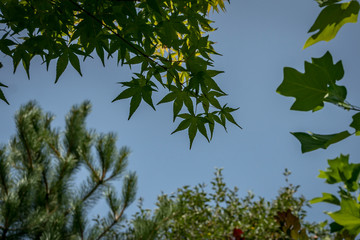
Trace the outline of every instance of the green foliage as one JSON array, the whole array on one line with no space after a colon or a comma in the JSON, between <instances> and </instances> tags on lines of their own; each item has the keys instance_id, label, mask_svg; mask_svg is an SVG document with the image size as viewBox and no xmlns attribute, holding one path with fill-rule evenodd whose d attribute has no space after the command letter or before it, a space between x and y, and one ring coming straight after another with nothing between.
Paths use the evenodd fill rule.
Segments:
<instances>
[{"instance_id":1,"label":"green foliage","mask_svg":"<svg viewBox=\"0 0 360 240\"><path fill-rule=\"evenodd\" d=\"M317 237L323 239L330 239L331 235L321 224L309 223L305 223L304 218L306 214L304 209L305 203L305 198L295 196L299 186L289 185L280 189L278 196L273 201L267 201L263 198L256 199L254 194L249 192L247 196L240 198L237 188L229 189L224 181L221 169L216 171L214 179L211 183L211 192L205 184L200 184L194 187L186 186L178 189L176 193L169 195L164 194L160 195L156 204L157 208L153 212L142 208L140 203L140 211L135 214L130 222L131 226L127 234L128 239L146 240L155 239L241 239L243 237L246 239L306 239L304 238L294 238L296 230L291 225L292 235L290 235L286 232L279 223L294 221L300 226L300 222L305 227L298 236L304 236L308 234L313 240ZM284 212L289 214L283 218L277 218ZM286 171L284 175L288 176L290 172Z\"/></svg>"},{"instance_id":2,"label":"green foliage","mask_svg":"<svg viewBox=\"0 0 360 240\"><path fill-rule=\"evenodd\" d=\"M319 110L324 106L324 102L329 102L334 104L347 110L360 111L360 108L353 105L345 101L347 92L346 88L335 84L343 77L344 73L341 61L333 65L331 54L328 51L322 58L313 58L311 63L305 62L305 73L303 74L291 68L284 68L284 81L278 88L277 92L285 96L291 96L297 99L291 108L292 110L313 111ZM311 200L310 203L325 202L339 206L340 210L333 212L328 212L328 214L335 222L330 224L331 232L337 232L335 239L346 239L353 240L360 232L360 194L353 193L359 190L360 171L360 164L349 164L349 155L340 155L340 157L328 161L329 167L326 171L320 171L319 177L325 179L328 184L342 183L338 190L339 197L329 193L322 193L322 197L318 197ZM309 31L310 32L319 31L310 37L305 44L304 48L320 41L328 41L334 38L339 30L345 23L356 22L360 7L358 0L342 3L337 3L341 0L316 0L320 7L325 7L322 11ZM296 132L292 134L301 142L301 148L303 153L315 150L321 148L325 149L330 145L338 142L352 135L359 135L360 125L360 113L353 115L353 120L349 127L355 128L355 132L351 134L347 131L334 134L323 135L311 133Z\"/></svg>"},{"instance_id":3,"label":"green foliage","mask_svg":"<svg viewBox=\"0 0 360 240\"><path fill-rule=\"evenodd\" d=\"M357 21L358 15L360 8L358 1L353 1L342 3L334 3L339 1L337 0L333 0L329 1L324 1L326 2L318 1L321 7L326 6L319 15L312 27L310 28L309 33L316 32L305 42L304 49L320 41L329 41L335 37L337 33L344 24L349 23L356 23Z\"/></svg>"},{"instance_id":4,"label":"green foliage","mask_svg":"<svg viewBox=\"0 0 360 240\"><path fill-rule=\"evenodd\" d=\"M226 121L238 126L231 113L234 109L220 103L218 99L226 95L217 84L214 77L221 72L213 69L212 55L218 54L213 47L214 42L209 40L209 33L215 30L211 25L212 21L208 17L211 10L218 12L225 9L225 0L160 0L138 1L117 1L107 0L101 1L83 0L55 1L39 0L8 0L0 2L0 24L4 32L0 40L0 52L12 58L15 72L18 65L21 61L27 73L30 78L30 63L34 56L40 56L48 68L51 61L56 61L56 69L55 84L59 79L69 64L82 76L79 57L84 59L97 55L105 66L105 58L116 58L121 65L138 66L134 76L131 80L119 83L125 88L113 101L130 98L129 120L143 100L155 110L151 95L161 87L169 92L160 103L173 102L174 120L182 114L188 114L196 116L196 121L191 120L192 124L181 124L181 128L189 129L190 148L198 130L210 142L209 132L212 136L215 124L220 124L226 129ZM5 101L1 91L0 98Z\"/></svg>"},{"instance_id":5,"label":"green foliage","mask_svg":"<svg viewBox=\"0 0 360 240\"><path fill-rule=\"evenodd\" d=\"M91 109L90 102L85 102L79 106L74 106L66 118L65 132L63 133L51 126L53 116L48 113L43 113L36 103L31 102L21 108L15 117L17 133L9 142L8 146L1 146L0 152L0 239L114 239L120 232L121 224L124 220L124 212L135 199L137 176L133 173L125 173L129 152L128 148L116 149L116 134L98 134L93 130L87 130L85 120ZM107 216L97 218L93 224L89 223L88 216L94 205L101 199L106 200L109 210ZM113 185L114 181L124 176L121 195L117 193ZM86 178L83 182L79 183L79 172Z\"/></svg>"},{"instance_id":6,"label":"green foliage","mask_svg":"<svg viewBox=\"0 0 360 240\"><path fill-rule=\"evenodd\" d=\"M328 214L340 228L335 231L345 232L350 235L348 239L354 239L360 232L360 204L359 202L360 196L357 192L359 188L360 172L360 164L349 163L349 156L340 155L340 157L330 160L328 160L329 167L324 171L320 171L319 178L325 179L327 184L333 184L342 183L338 190L339 198L332 194L327 193L323 193L323 197L315 198L309 202L314 203L325 202L339 206L339 210L335 212L329 212Z\"/></svg>"},{"instance_id":7,"label":"green foliage","mask_svg":"<svg viewBox=\"0 0 360 240\"><path fill-rule=\"evenodd\" d=\"M286 96L295 97L295 103L292 105L291 110L307 111L316 111L322 109L325 101L338 106L346 110L360 111L360 109L346 101L347 91L345 87L337 85L337 81L342 80L344 73L344 71L341 60L334 64L331 53L327 52L320 58L312 58L312 63L305 62L305 73L301 73L292 68L286 67L284 69L284 79L280 86L278 87L277 92L282 95ZM343 131L339 133L325 135L321 134L298 132L291 133L301 142L301 149L303 153L315 150L321 148L326 149L332 144L336 143L345 139L352 135L359 135L360 121L360 115L356 113L353 117L353 121L349 126L355 129L355 133L350 133L347 131Z\"/></svg>"}]
</instances>

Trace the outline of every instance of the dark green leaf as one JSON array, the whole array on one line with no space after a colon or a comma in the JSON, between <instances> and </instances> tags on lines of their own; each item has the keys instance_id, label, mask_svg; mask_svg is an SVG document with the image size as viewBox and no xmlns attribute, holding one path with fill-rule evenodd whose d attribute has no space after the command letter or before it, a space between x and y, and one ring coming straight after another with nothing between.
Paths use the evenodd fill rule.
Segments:
<instances>
[{"instance_id":1,"label":"dark green leaf","mask_svg":"<svg viewBox=\"0 0 360 240\"><path fill-rule=\"evenodd\" d=\"M56 84L59 78L65 70L68 64L69 58L68 59L68 55L65 51L58 59L56 67L56 78L55 82Z\"/></svg>"},{"instance_id":2,"label":"dark green leaf","mask_svg":"<svg viewBox=\"0 0 360 240\"><path fill-rule=\"evenodd\" d=\"M9 103L6 98L1 89L0 90L0 99L5 102L9 105ZM0 87L4 87L6 88L9 86L3 85L5 84L0 83Z\"/></svg>"},{"instance_id":3,"label":"dark green leaf","mask_svg":"<svg viewBox=\"0 0 360 240\"><path fill-rule=\"evenodd\" d=\"M331 54L327 52L322 58L313 58L311 63L305 61L305 73L301 73L292 68L286 67L284 69L284 79L280 86L278 87L277 92L285 96L295 97L295 102L291 108L292 110L307 111L311 110L314 111L321 109L324 105L324 100L338 104L342 103L346 96L346 88L344 91L343 87L335 85L336 81L341 79L344 73L341 61L333 65L333 63Z\"/></svg>"},{"instance_id":4,"label":"dark green leaf","mask_svg":"<svg viewBox=\"0 0 360 240\"><path fill-rule=\"evenodd\" d=\"M145 59L141 56L136 56L132 58L128 61L126 61L126 64L130 64L128 65L142 63L144 60Z\"/></svg>"},{"instance_id":5,"label":"dark green leaf","mask_svg":"<svg viewBox=\"0 0 360 240\"><path fill-rule=\"evenodd\" d=\"M139 89L135 88L129 88L127 89L126 89L119 94L113 101L112 99L112 102L123 99L129 98L133 96L134 95L139 92Z\"/></svg>"},{"instance_id":6,"label":"dark green leaf","mask_svg":"<svg viewBox=\"0 0 360 240\"><path fill-rule=\"evenodd\" d=\"M148 104L155 110L156 110L153 104L152 98L152 94L153 90L152 88L148 86L149 87L143 87L142 90L142 97L144 101Z\"/></svg>"},{"instance_id":7,"label":"dark green leaf","mask_svg":"<svg viewBox=\"0 0 360 240\"><path fill-rule=\"evenodd\" d=\"M194 106L192 101L189 95L185 95L183 98L184 103L187 108L189 112L189 113L194 115Z\"/></svg>"},{"instance_id":8,"label":"dark green leaf","mask_svg":"<svg viewBox=\"0 0 360 240\"><path fill-rule=\"evenodd\" d=\"M348 131L344 131L336 134L326 135L315 134L310 132L308 133L300 132L290 133L292 134L300 141L302 153L308 152L321 148L325 149L330 145L338 142L350 136L351 135Z\"/></svg>"},{"instance_id":9,"label":"dark green leaf","mask_svg":"<svg viewBox=\"0 0 360 240\"><path fill-rule=\"evenodd\" d=\"M80 75L81 77L82 75L80 65L79 59L78 58L73 52L69 51L69 59L71 64L77 71Z\"/></svg>"},{"instance_id":10,"label":"dark green leaf","mask_svg":"<svg viewBox=\"0 0 360 240\"><path fill-rule=\"evenodd\" d=\"M96 45L96 52L100 58L103 65L104 67L105 65L104 54L104 50L103 46L99 43L97 44Z\"/></svg>"},{"instance_id":11,"label":"dark green leaf","mask_svg":"<svg viewBox=\"0 0 360 240\"><path fill-rule=\"evenodd\" d=\"M177 93L175 92L171 92L165 96L162 100L158 102L158 105L164 103L170 102L174 100L175 100L175 99L177 95Z\"/></svg>"},{"instance_id":12,"label":"dark green leaf","mask_svg":"<svg viewBox=\"0 0 360 240\"><path fill-rule=\"evenodd\" d=\"M353 115L353 121L350 125L351 127L355 129L356 132L355 133L356 135L360 135L360 113L356 113L358 114Z\"/></svg>"},{"instance_id":13,"label":"dark green leaf","mask_svg":"<svg viewBox=\"0 0 360 240\"><path fill-rule=\"evenodd\" d=\"M208 139L207 131L205 126L205 122L206 122L204 118L200 117L197 117L197 127L200 133L206 138L209 143L210 141L209 137Z\"/></svg>"},{"instance_id":14,"label":"dark green leaf","mask_svg":"<svg viewBox=\"0 0 360 240\"><path fill-rule=\"evenodd\" d=\"M176 133L176 132L184 130L190 126L191 120L192 119L184 119L178 126L171 134Z\"/></svg>"},{"instance_id":15,"label":"dark green leaf","mask_svg":"<svg viewBox=\"0 0 360 240\"><path fill-rule=\"evenodd\" d=\"M139 106L141 102L141 93L136 93L132 98L130 102L130 111L128 119L130 119L133 114Z\"/></svg>"},{"instance_id":16,"label":"dark green leaf","mask_svg":"<svg viewBox=\"0 0 360 240\"><path fill-rule=\"evenodd\" d=\"M173 120L174 122L178 114L181 110L183 105L183 101L182 97L177 97L174 102L173 105Z\"/></svg>"},{"instance_id":17,"label":"dark green leaf","mask_svg":"<svg viewBox=\"0 0 360 240\"><path fill-rule=\"evenodd\" d=\"M158 4L157 0L146 0L146 2L150 7L152 9L158 13L161 14L161 9L160 11L159 2Z\"/></svg>"},{"instance_id":18,"label":"dark green leaf","mask_svg":"<svg viewBox=\"0 0 360 240\"><path fill-rule=\"evenodd\" d=\"M306 48L320 41L329 41L335 37L337 33L344 24L349 23L353 23L357 22L358 15L360 7L358 1L352 1L339 4L333 4L325 7L319 15L312 27L310 29L308 33L317 32L311 36L305 43L304 48Z\"/></svg>"},{"instance_id":19,"label":"dark green leaf","mask_svg":"<svg viewBox=\"0 0 360 240\"><path fill-rule=\"evenodd\" d=\"M190 143L190 149L191 149L193 142L194 139L196 135L197 131L197 122L193 120L192 120L188 130L188 132Z\"/></svg>"}]
</instances>

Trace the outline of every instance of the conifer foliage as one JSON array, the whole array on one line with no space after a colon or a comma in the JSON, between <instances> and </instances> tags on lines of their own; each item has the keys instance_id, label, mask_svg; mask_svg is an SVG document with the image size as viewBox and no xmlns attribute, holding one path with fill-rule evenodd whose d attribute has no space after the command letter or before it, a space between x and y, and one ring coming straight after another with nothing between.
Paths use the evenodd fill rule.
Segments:
<instances>
[{"instance_id":1,"label":"conifer foliage","mask_svg":"<svg viewBox=\"0 0 360 240\"><path fill-rule=\"evenodd\" d=\"M94 131L86 128L85 121L91 109L90 102L85 102L78 106L74 106L66 117L65 131L63 132L51 126L53 115L43 112L35 102L30 102L19 110L15 117L17 132L8 145L0 147L0 239L114 239L118 237L126 208L134 201L136 192L137 178L135 172L126 172L129 150L125 147L118 150L116 146L116 137L114 133L104 134L98 134ZM109 208L109 213L103 218L98 217L95 222L88 219L89 212L100 199L105 199ZM118 193L113 185L113 181L121 179L123 183L121 193ZM78 180L85 176L87 177L81 184Z\"/></svg>"}]
</instances>

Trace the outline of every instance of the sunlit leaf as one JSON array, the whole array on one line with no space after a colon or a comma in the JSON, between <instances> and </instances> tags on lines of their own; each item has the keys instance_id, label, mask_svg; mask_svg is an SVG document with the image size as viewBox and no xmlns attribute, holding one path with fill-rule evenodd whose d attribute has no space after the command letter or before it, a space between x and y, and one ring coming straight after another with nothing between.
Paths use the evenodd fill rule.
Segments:
<instances>
[{"instance_id":1,"label":"sunlit leaf","mask_svg":"<svg viewBox=\"0 0 360 240\"><path fill-rule=\"evenodd\" d=\"M326 183L333 184L343 182L349 191L356 191L359 187L360 168L360 164L355 164L353 163L349 164L349 155L339 155L341 156L334 159L328 160L329 167L324 171L321 170L318 177L326 179Z\"/></svg>"},{"instance_id":2,"label":"sunlit leaf","mask_svg":"<svg viewBox=\"0 0 360 240\"><path fill-rule=\"evenodd\" d=\"M313 204L315 203L324 202L337 205L340 205L340 201L335 195L328 193L322 193L322 197L313 198L313 199L309 201L309 203Z\"/></svg>"},{"instance_id":3,"label":"sunlit leaf","mask_svg":"<svg viewBox=\"0 0 360 240\"><path fill-rule=\"evenodd\" d=\"M330 217L337 223L341 225L351 233L349 234L358 235L360 232L360 205L353 199L343 199L345 198L341 199L341 209L338 211L331 213L329 213Z\"/></svg>"},{"instance_id":4,"label":"sunlit leaf","mask_svg":"<svg viewBox=\"0 0 360 240\"><path fill-rule=\"evenodd\" d=\"M317 32L311 36L305 43L304 48L306 48L320 41L329 41L335 37L337 33L344 24L349 23L353 23L357 22L358 15L360 7L358 1L351 1L349 2L329 5L325 7L319 15L312 27L310 29L308 33Z\"/></svg>"}]
</instances>

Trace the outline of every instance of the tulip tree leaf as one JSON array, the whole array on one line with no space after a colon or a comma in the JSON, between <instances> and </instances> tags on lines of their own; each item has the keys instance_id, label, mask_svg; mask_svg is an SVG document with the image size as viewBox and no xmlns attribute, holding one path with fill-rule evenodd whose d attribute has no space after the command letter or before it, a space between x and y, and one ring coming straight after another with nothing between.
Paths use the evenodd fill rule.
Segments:
<instances>
[{"instance_id":1,"label":"tulip tree leaf","mask_svg":"<svg viewBox=\"0 0 360 240\"><path fill-rule=\"evenodd\" d=\"M312 151L320 148L327 149L328 146L332 144L336 143L350 136L351 135L348 131L344 131L336 134L324 135L316 134L309 132L310 133L298 132L290 133L292 134L300 141L302 153L304 153Z\"/></svg>"},{"instance_id":2,"label":"tulip tree leaf","mask_svg":"<svg viewBox=\"0 0 360 240\"><path fill-rule=\"evenodd\" d=\"M329 216L337 223L341 225L346 229L348 230L350 234L357 235L360 233L360 207L359 203L356 202L356 200L349 198L343 198L341 201L341 209L338 211L331 213L329 213Z\"/></svg>"},{"instance_id":3,"label":"tulip tree leaf","mask_svg":"<svg viewBox=\"0 0 360 240\"><path fill-rule=\"evenodd\" d=\"M334 64L331 53L327 52L320 58L312 58L312 63L306 62L305 60L305 73L302 73L292 68L288 67L284 67L284 79L280 86L278 87L277 92L282 95L291 97L295 97L295 101L291 108L292 110L307 111L315 111L321 109L324 105L324 101L330 102L335 104L339 104L343 103L346 97L346 90L344 87L336 85L337 81L341 80L344 74L343 67L341 61Z\"/></svg>"},{"instance_id":4,"label":"tulip tree leaf","mask_svg":"<svg viewBox=\"0 0 360 240\"><path fill-rule=\"evenodd\" d=\"M309 33L317 32L311 36L305 43L304 48L306 48L320 41L328 41L332 40L343 25L347 23L353 23L357 22L358 15L360 7L358 1L352 1L344 3L334 4L326 6L321 12L312 27L310 28Z\"/></svg>"},{"instance_id":5,"label":"tulip tree leaf","mask_svg":"<svg viewBox=\"0 0 360 240\"><path fill-rule=\"evenodd\" d=\"M355 133L356 135L360 135L360 113L356 113L358 114L353 115L353 122L349 125L354 128L356 132Z\"/></svg>"},{"instance_id":6,"label":"tulip tree leaf","mask_svg":"<svg viewBox=\"0 0 360 240\"><path fill-rule=\"evenodd\" d=\"M322 197L313 198L313 199L308 202L311 204L322 202L330 203L331 204L340 205L340 201L335 195L328 193L322 193Z\"/></svg>"},{"instance_id":7,"label":"tulip tree leaf","mask_svg":"<svg viewBox=\"0 0 360 240\"><path fill-rule=\"evenodd\" d=\"M355 164L353 163L349 164L349 155L339 155L341 156L334 159L328 160L329 167L324 171L320 170L319 178L323 178L327 180L325 181L330 184L336 184L334 183L344 182L348 190L352 192L357 190L359 187L360 168L360 164Z\"/></svg>"}]
</instances>

